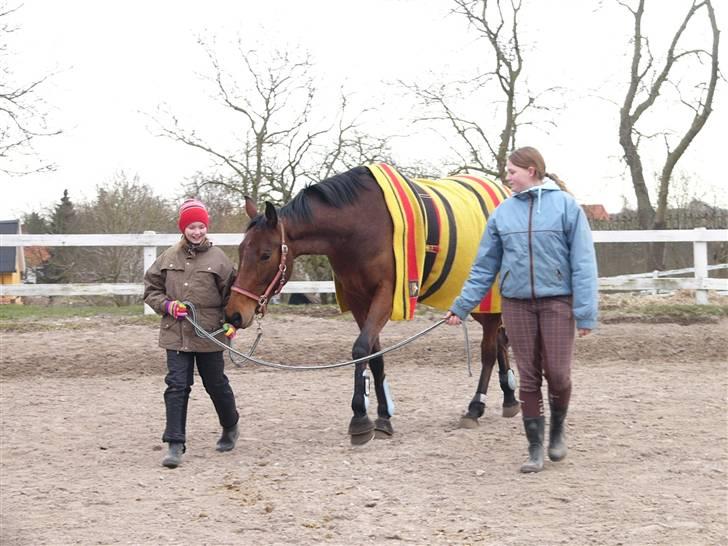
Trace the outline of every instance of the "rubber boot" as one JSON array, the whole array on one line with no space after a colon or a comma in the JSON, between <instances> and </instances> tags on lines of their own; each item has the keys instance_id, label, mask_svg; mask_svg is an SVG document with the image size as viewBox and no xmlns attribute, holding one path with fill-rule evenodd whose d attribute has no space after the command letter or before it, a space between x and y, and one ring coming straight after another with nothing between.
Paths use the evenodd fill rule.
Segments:
<instances>
[{"instance_id":1,"label":"rubber boot","mask_svg":"<svg viewBox=\"0 0 728 546\"><path fill-rule=\"evenodd\" d=\"M239 436L239 431L238 424L236 424L231 427L223 428L221 436L216 445L216 450L220 452L224 452L232 450L235 446L237 440Z\"/></svg>"},{"instance_id":2,"label":"rubber boot","mask_svg":"<svg viewBox=\"0 0 728 546\"><path fill-rule=\"evenodd\" d=\"M565 458L567 454L567 447L565 439L565 420L567 409L557 409L551 408L550 437L548 451L548 455L551 461L559 461Z\"/></svg>"},{"instance_id":3,"label":"rubber boot","mask_svg":"<svg viewBox=\"0 0 728 546\"><path fill-rule=\"evenodd\" d=\"M544 463L543 444L544 438L545 420L543 416L533 418L523 418L524 427L529 444L529 459L521 466L520 471L523 473L534 473L543 470Z\"/></svg>"},{"instance_id":4,"label":"rubber boot","mask_svg":"<svg viewBox=\"0 0 728 546\"><path fill-rule=\"evenodd\" d=\"M185 450L184 444L176 442L170 442L168 448L168 452L162 462L162 465L168 468L175 468L180 465L182 460L182 456Z\"/></svg>"}]
</instances>

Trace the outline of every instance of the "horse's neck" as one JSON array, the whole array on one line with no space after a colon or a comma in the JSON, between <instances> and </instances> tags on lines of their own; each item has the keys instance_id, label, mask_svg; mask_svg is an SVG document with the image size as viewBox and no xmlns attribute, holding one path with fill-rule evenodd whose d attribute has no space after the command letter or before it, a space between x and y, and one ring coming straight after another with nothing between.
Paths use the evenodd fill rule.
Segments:
<instances>
[{"instance_id":1,"label":"horse's neck","mask_svg":"<svg viewBox=\"0 0 728 546\"><path fill-rule=\"evenodd\" d=\"M295 256L304 255L325 255L329 256L335 251L335 241L334 241L336 230L322 229L321 224L316 221L307 224L289 222L284 223L288 245L291 253Z\"/></svg>"}]
</instances>

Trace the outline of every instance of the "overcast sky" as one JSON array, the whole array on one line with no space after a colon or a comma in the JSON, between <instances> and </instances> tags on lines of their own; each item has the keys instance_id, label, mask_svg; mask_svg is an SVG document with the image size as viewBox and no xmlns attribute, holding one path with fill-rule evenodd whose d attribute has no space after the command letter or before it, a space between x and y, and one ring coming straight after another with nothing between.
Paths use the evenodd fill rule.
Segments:
<instances>
[{"instance_id":1,"label":"overcast sky","mask_svg":"<svg viewBox=\"0 0 728 546\"><path fill-rule=\"evenodd\" d=\"M250 49L260 46L311 52L321 92L334 92L343 84L365 102L369 99L382 106L381 116L368 120L374 131L412 134L394 141L394 155L404 163L420 161L435 163L445 155L443 144L429 135L417 134L405 120L413 105L396 87L380 84L400 79L425 83L437 77L463 76L484 65L483 47L461 17L448 15L449 0L299 0L203 2L167 1L26 0L12 21L20 28L9 42L15 54L12 68L18 84L54 71L55 75L39 91L48 105L50 126L62 129L63 134L38 143L37 151L57 165L55 173L1 179L0 219L14 218L25 212L52 207L66 188L75 202L94 197L96 186L109 181L118 170L138 176L164 197L177 197L185 179L210 165L208 156L156 135L149 117L163 103L198 130L213 133L218 125L209 113L211 88L198 76L210 70L196 38L216 38L220 50L238 35ZM617 138L618 104L626 89L628 38L632 24L628 13L610 0L524 0L524 43L528 84L534 91L558 85L565 108L553 117L557 125L548 131L523 128L519 144L537 146L545 155L548 169L561 175L582 203L604 203L610 211L620 210L624 197L634 203L633 192L622 163ZM694 180L694 194L712 203L726 205L724 167L714 160L725 155L727 117L724 84L717 94L711 119L677 168ZM649 1L647 31L653 32L653 50L658 51L670 31L689 4L684 0ZM648 175L660 166L659 146L647 159ZM716 1L719 27L726 30L726 4ZM679 116L678 107L663 109L660 116ZM723 34L722 59L728 59ZM660 9L659 22L649 8Z\"/></svg>"}]
</instances>

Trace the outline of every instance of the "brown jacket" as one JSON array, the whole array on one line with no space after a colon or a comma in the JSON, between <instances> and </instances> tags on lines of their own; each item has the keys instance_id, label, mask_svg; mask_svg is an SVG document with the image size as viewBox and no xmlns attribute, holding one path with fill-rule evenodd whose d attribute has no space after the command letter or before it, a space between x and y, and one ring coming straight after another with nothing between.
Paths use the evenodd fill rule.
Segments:
<instances>
[{"instance_id":1,"label":"brown jacket","mask_svg":"<svg viewBox=\"0 0 728 546\"><path fill-rule=\"evenodd\" d=\"M163 252L146 272L144 278L145 287L144 302L162 316L159 340L160 348L188 352L208 352L221 351L222 348L206 338L199 337L191 323L186 320L176 320L165 312L164 305L165 300L177 300L193 303L196 312L195 321L208 332L216 331L222 326L224 319L223 307L227 302L234 277L233 265L222 250L207 242L195 250L183 238L180 242ZM221 332L215 337L223 342L229 343Z\"/></svg>"}]
</instances>

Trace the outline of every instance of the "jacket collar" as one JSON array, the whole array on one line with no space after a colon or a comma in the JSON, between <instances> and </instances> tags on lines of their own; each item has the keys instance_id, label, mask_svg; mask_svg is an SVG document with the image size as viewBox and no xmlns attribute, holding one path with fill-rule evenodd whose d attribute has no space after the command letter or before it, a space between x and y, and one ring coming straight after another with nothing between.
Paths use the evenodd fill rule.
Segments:
<instances>
[{"instance_id":1,"label":"jacket collar","mask_svg":"<svg viewBox=\"0 0 728 546\"><path fill-rule=\"evenodd\" d=\"M513 194L514 197L524 199L531 194L535 194L537 197L537 213L540 214L541 210L541 196L543 191L549 191L560 190L559 186L555 182L550 179L546 179L543 183L532 187L520 192Z\"/></svg>"},{"instance_id":2,"label":"jacket collar","mask_svg":"<svg viewBox=\"0 0 728 546\"><path fill-rule=\"evenodd\" d=\"M557 190L561 190L556 183L550 179L544 179L543 183L532 187L525 190L521 192L515 193L514 192L513 196L518 197L527 197L530 192L534 192L538 194L543 191L550 190L548 191Z\"/></svg>"}]
</instances>

